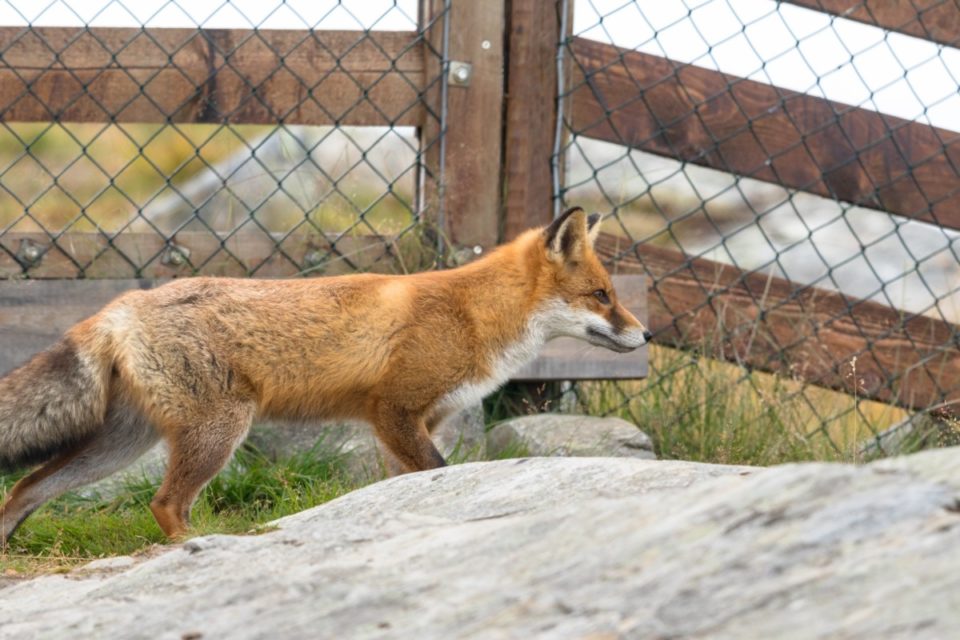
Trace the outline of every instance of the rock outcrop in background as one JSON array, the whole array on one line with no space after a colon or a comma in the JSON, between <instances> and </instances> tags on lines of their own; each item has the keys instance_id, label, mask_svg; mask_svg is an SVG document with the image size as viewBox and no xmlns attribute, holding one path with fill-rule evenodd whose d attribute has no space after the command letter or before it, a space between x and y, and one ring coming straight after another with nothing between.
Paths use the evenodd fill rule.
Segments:
<instances>
[{"instance_id":1,"label":"rock outcrop in background","mask_svg":"<svg viewBox=\"0 0 960 640\"><path fill-rule=\"evenodd\" d=\"M496 425L486 434L486 447L488 455L497 456L512 449L519 449L527 456L604 457L626 457L648 459L655 458L652 440L635 425L622 419L560 414L538 414L511 419Z\"/></svg>"},{"instance_id":2,"label":"rock outcrop in background","mask_svg":"<svg viewBox=\"0 0 960 640\"><path fill-rule=\"evenodd\" d=\"M0 589L0 628L7 637L241 638L336 637L365 638L535 637L834 638L949 638L960 625L960 449L942 449L865 465L799 464L765 469L617 458L540 458L473 463L389 479L276 523L276 530L253 536L206 536L150 557L96 562L70 574L39 577Z\"/></svg>"}]
</instances>

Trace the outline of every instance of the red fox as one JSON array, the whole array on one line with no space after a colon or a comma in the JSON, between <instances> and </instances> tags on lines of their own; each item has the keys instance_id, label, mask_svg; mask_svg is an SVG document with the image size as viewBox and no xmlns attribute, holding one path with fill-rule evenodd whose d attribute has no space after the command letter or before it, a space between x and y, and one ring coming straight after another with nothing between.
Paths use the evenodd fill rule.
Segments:
<instances>
[{"instance_id":1,"label":"red fox","mask_svg":"<svg viewBox=\"0 0 960 640\"><path fill-rule=\"evenodd\" d=\"M359 419L369 423L399 472L426 470L446 464L429 436L443 418L492 392L534 356L546 340L570 335L622 353L644 346L651 334L618 301L610 279L593 250L600 219L574 207L545 228L531 230L482 259L457 269L398 276L367 274L300 280L185 278L151 290L126 292L92 317L72 327L61 341L0 380L0 467L9 469L37 463L46 463L15 485L0 512L0 542L4 543L32 510L61 493L108 476L131 463L163 437L171 450L166 475L150 507L163 533L172 538L186 533L191 507L201 489L222 469L257 417L285 419Z\"/></svg>"}]
</instances>

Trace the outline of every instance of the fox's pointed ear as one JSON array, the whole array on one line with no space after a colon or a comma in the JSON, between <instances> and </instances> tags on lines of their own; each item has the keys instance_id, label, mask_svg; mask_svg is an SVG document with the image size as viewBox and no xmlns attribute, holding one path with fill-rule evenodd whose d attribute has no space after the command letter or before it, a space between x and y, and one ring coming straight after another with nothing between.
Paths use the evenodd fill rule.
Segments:
<instances>
[{"instance_id":1,"label":"fox's pointed ear","mask_svg":"<svg viewBox=\"0 0 960 640\"><path fill-rule=\"evenodd\" d=\"M587 217L588 241L591 247L594 246L600 231L602 215L598 213L592 213Z\"/></svg>"},{"instance_id":2,"label":"fox's pointed ear","mask_svg":"<svg viewBox=\"0 0 960 640\"><path fill-rule=\"evenodd\" d=\"M590 241L588 231L587 216L581 207L574 207L566 211L544 230L544 240L548 255L557 261L564 262L575 260L580 256Z\"/></svg>"}]
</instances>

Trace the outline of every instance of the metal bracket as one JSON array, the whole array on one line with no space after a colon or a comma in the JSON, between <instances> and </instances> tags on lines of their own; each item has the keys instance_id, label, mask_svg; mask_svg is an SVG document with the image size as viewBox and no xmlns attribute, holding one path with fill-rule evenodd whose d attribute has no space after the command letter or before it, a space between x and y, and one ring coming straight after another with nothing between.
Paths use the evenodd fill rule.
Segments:
<instances>
[{"instance_id":1,"label":"metal bracket","mask_svg":"<svg viewBox=\"0 0 960 640\"><path fill-rule=\"evenodd\" d=\"M330 252L322 250L318 248L313 248L305 253L303 260L304 264L304 271L308 271L313 274L322 274L325 269L325 263L330 259Z\"/></svg>"},{"instance_id":2,"label":"metal bracket","mask_svg":"<svg viewBox=\"0 0 960 640\"><path fill-rule=\"evenodd\" d=\"M178 267L182 266L188 263L191 252L188 248L170 241L162 253L160 261L163 265Z\"/></svg>"},{"instance_id":3,"label":"metal bracket","mask_svg":"<svg viewBox=\"0 0 960 640\"><path fill-rule=\"evenodd\" d=\"M22 239L20 243L16 256L16 258L22 267L27 268L35 266L40 263L44 255L47 251L48 247L29 239Z\"/></svg>"},{"instance_id":4,"label":"metal bracket","mask_svg":"<svg viewBox=\"0 0 960 640\"><path fill-rule=\"evenodd\" d=\"M449 61L448 80L451 85L465 87L469 86L472 78L472 64L467 62L453 60Z\"/></svg>"},{"instance_id":5,"label":"metal bracket","mask_svg":"<svg viewBox=\"0 0 960 640\"><path fill-rule=\"evenodd\" d=\"M449 266L454 267L461 266L469 263L478 258L484 251L483 247L479 245L477 245L470 247L460 247L450 255L448 260Z\"/></svg>"}]
</instances>

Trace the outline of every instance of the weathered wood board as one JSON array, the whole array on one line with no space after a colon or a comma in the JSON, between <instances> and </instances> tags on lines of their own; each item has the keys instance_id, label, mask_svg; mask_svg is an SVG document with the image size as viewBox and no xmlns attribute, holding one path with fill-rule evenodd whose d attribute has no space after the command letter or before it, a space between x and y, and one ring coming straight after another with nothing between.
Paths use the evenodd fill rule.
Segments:
<instances>
[{"instance_id":1,"label":"weathered wood board","mask_svg":"<svg viewBox=\"0 0 960 640\"><path fill-rule=\"evenodd\" d=\"M955 1L935 0L910 0L909 2L893 0L784 0L792 4L881 28L929 40L933 42L955 47L960 45L960 7Z\"/></svg>"},{"instance_id":2,"label":"weathered wood board","mask_svg":"<svg viewBox=\"0 0 960 640\"><path fill-rule=\"evenodd\" d=\"M161 28L0 27L0 121L121 122L218 122L271 124L420 125L424 114L420 93L424 84L422 40L416 32L366 31L319 31Z\"/></svg>"},{"instance_id":3,"label":"weathered wood board","mask_svg":"<svg viewBox=\"0 0 960 640\"><path fill-rule=\"evenodd\" d=\"M574 133L700 165L951 228L960 230L960 171L960 133L954 132L695 66L586 39L574 37L569 48L574 64L571 123Z\"/></svg>"},{"instance_id":4,"label":"weathered wood board","mask_svg":"<svg viewBox=\"0 0 960 640\"><path fill-rule=\"evenodd\" d=\"M901 311L870 300L855 299L834 291L807 286L756 272L744 272L732 266L646 244L636 244L602 232L597 243L598 254L620 272L646 274L655 281L649 292L649 323L658 343L683 349L706 350L708 354L754 369L780 374L795 380L920 411L943 401L960 402L960 327L942 320Z\"/></svg>"}]
</instances>

